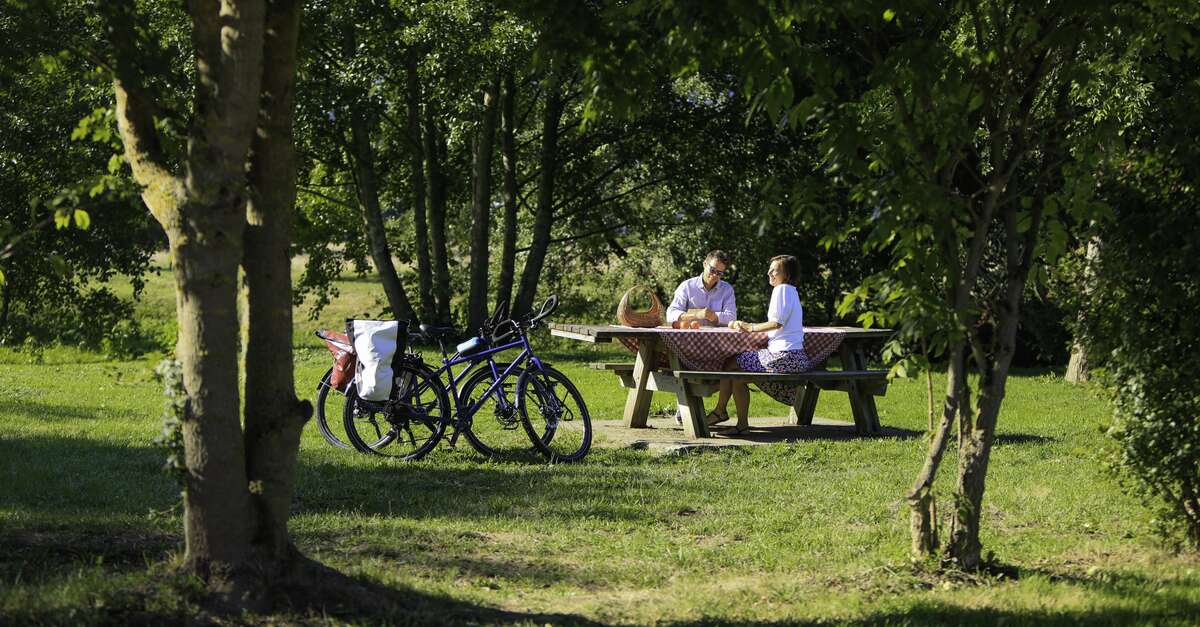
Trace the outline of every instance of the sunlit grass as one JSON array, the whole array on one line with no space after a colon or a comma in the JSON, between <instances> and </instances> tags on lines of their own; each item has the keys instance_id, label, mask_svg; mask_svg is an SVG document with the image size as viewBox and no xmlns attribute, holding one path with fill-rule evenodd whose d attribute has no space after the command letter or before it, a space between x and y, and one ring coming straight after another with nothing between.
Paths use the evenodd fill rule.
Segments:
<instances>
[{"instance_id":1,"label":"sunlit grass","mask_svg":"<svg viewBox=\"0 0 1200 627\"><path fill-rule=\"evenodd\" d=\"M1166 554L1150 531L1150 513L1120 489L1101 467L1108 408L1098 396L1048 373L1017 373L1008 389L985 500L984 543L1018 578L943 578L908 563L908 512L903 497L923 457L923 438L833 439L664 457L626 449L595 449L582 464L493 463L480 460L468 446L442 448L420 463L399 464L329 447L310 424L302 441L293 532L300 550L332 567L412 596L451 606L534 612L530 623L584 620L631 623L708 621L713 623L835 621L898 624L1001 622L1195 624L1200 618L1200 565L1194 557ZM159 355L119 363L70 349L53 349L36 364L26 353L7 351L0 362L0 622L165 622L196 611L195 582L169 574L169 563L181 552L177 488L161 470L164 454L150 443L159 430L162 396L151 372ZM595 419L618 420L625 398L611 374L586 368L587 361L629 359L621 348L552 341L543 337L544 355L578 383ZM336 309L314 322L296 319L297 388L309 400L330 358L310 331L377 305L373 284L347 281ZM897 381L878 403L884 425L923 432L926 402L923 381ZM141 315L169 321L169 285L165 276L150 282ZM825 395L817 415L846 417L844 395ZM754 415L782 415L786 409L756 394ZM953 478L951 453L939 483L944 496ZM383 621L342 608L341 620ZM654 406L669 406L671 397L656 394ZM484 614L481 623L513 619Z\"/></svg>"}]
</instances>

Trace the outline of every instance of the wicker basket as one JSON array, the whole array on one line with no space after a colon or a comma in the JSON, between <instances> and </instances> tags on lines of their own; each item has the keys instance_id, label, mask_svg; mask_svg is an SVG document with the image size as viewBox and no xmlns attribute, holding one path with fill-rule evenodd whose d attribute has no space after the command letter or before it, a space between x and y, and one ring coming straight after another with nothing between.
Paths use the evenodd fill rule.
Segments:
<instances>
[{"instance_id":1,"label":"wicker basket","mask_svg":"<svg viewBox=\"0 0 1200 627\"><path fill-rule=\"evenodd\" d=\"M657 327L663 323L663 305L653 290L645 286L635 286L626 291L618 305L616 315L618 323L627 326L644 328ZM650 297L651 304L649 309L644 311L634 311L629 304L630 296L641 291L647 292Z\"/></svg>"}]
</instances>

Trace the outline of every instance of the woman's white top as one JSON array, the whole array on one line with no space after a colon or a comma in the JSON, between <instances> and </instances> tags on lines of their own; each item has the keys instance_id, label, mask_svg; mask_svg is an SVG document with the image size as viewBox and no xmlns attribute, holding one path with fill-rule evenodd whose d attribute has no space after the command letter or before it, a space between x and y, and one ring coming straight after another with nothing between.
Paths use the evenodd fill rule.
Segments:
<instances>
[{"instance_id":1,"label":"woman's white top","mask_svg":"<svg viewBox=\"0 0 1200 627\"><path fill-rule=\"evenodd\" d=\"M768 321L775 322L782 326L778 329L768 331L769 342L767 348L773 352L803 350L804 337L803 313L797 290L792 284L781 284L773 288L767 316Z\"/></svg>"}]
</instances>

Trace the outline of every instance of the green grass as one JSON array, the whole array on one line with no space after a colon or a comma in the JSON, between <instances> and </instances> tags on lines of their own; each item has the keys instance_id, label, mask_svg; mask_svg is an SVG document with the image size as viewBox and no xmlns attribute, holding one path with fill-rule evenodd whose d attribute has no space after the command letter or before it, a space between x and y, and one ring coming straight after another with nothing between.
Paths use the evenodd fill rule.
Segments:
<instances>
[{"instance_id":1,"label":"green grass","mask_svg":"<svg viewBox=\"0 0 1200 627\"><path fill-rule=\"evenodd\" d=\"M581 465L482 462L468 447L440 449L421 463L397 464L329 447L310 424L302 443L293 535L305 554L369 584L397 613L360 615L353 606L321 612L300 608L274 618L284 622L443 622L759 623L836 622L881 624L994 623L1196 624L1200 619L1200 561L1164 552L1151 532L1151 514L1119 488L1100 465L1108 409L1096 395L1046 373L1017 373L1008 388L985 501L984 545L1009 567L1007 576L983 578L935 574L909 563L905 492L923 458L922 438L831 439L668 457L624 449L595 449ZM197 584L170 570L182 550L177 490L161 469L164 454L150 443L159 430L162 397L151 373L158 355L124 363L66 348L44 351L38 364L28 353L0 352L0 623L175 622L202 610ZM546 356L577 381L596 419L618 419L625 399L611 374L587 369L586 362L624 358L619 348L543 340ZM378 306L372 283L345 281L337 306L315 322L296 320L297 388L310 399L329 358L310 331ZM926 420L923 382L899 380L878 403L884 425L920 432ZM170 325L170 281L166 274L152 280L138 316ZM837 418L849 412L842 395L824 395L816 413ZM786 409L755 394L754 415L782 415ZM945 493L953 475L944 471L940 483ZM668 406L671 398L656 395L655 406Z\"/></svg>"}]
</instances>

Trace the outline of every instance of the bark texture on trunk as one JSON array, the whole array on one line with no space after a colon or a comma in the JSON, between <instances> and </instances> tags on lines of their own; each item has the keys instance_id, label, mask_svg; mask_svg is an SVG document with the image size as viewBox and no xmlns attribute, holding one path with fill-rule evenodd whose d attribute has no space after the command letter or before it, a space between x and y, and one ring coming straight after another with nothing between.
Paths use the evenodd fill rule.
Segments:
<instances>
[{"instance_id":1,"label":"bark texture on trunk","mask_svg":"<svg viewBox=\"0 0 1200 627\"><path fill-rule=\"evenodd\" d=\"M11 287L12 277L11 270L5 270L6 280L0 290L0 320L0 331L4 330L7 326L10 307Z\"/></svg>"},{"instance_id":2,"label":"bark texture on trunk","mask_svg":"<svg viewBox=\"0 0 1200 627\"><path fill-rule=\"evenodd\" d=\"M483 107L481 123L474 143L473 170L472 219L470 241L470 282L468 312L468 334L476 332L486 318L488 313L489 241L491 223L490 210L492 191L491 177L492 161L497 113L497 83L493 80L484 89L482 95Z\"/></svg>"},{"instance_id":3,"label":"bark texture on trunk","mask_svg":"<svg viewBox=\"0 0 1200 627\"><path fill-rule=\"evenodd\" d=\"M101 4L116 58L113 80L117 120L125 153L146 205L168 235L175 280L178 333L176 353L187 398L183 413L185 564L196 574L223 589L232 583L235 603L244 600L236 591L262 574L262 557L275 558L289 554L286 523L294 464L305 408L295 397L292 378L290 306L290 267L287 257L288 222L295 192L291 132L292 79L300 2L289 0L272 3L269 19L265 2L239 0L189 4L195 48L194 114L184 155L167 155L155 128L156 100L143 81L133 0L117 0ZM247 427L243 435L239 386L238 266L247 263L249 333L247 337ZM261 125L249 180L246 168L256 128ZM264 78L264 55L271 68Z\"/></svg>"},{"instance_id":4,"label":"bark texture on trunk","mask_svg":"<svg viewBox=\"0 0 1200 627\"><path fill-rule=\"evenodd\" d=\"M181 227L168 230L175 279L178 328L176 359L180 362L187 399L183 420L183 434L187 472L184 491L186 563L201 576L232 576L246 557L250 536L248 522L250 513L240 416L238 353L237 272L241 256L245 206L240 202L215 206L186 202L179 204Z\"/></svg>"},{"instance_id":5,"label":"bark texture on trunk","mask_svg":"<svg viewBox=\"0 0 1200 627\"><path fill-rule=\"evenodd\" d=\"M264 71L259 122L253 145L249 176L251 193L246 209L245 249L242 258L244 307L245 423L246 470L254 516L251 540L261 557L273 563L271 570L280 571L293 552L287 525L293 493L296 464L302 429L312 410L308 401L300 401L295 393L292 341L292 298L289 248L296 196L296 161L293 134L294 90L300 10L300 0L279 0L269 6L264 51Z\"/></svg>"},{"instance_id":6,"label":"bark texture on trunk","mask_svg":"<svg viewBox=\"0 0 1200 627\"><path fill-rule=\"evenodd\" d=\"M1087 348L1082 344L1076 341L1072 346L1072 350L1065 375L1065 381L1072 383L1084 383L1090 380Z\"/></svg>"},{"instance_id":7,"label":"bark texture on trunk","mask_svg":"<svg viewBox=\"0 0 1200 627\"><path fill-rule=\"evenodd\" d=\"M554 190L558 160L558 129L564 107L559 72L552 70L546 82L545 99L542 122L543 126L540 151L540 174L536 213L533 227L532 240L527 256L514 309L515 315L524 315L532 309L551 237L554 207Z\"/></svg>"},{"instance_id":8,"label":"bark texture on trunk","mask_svg":"<svg viewBox=\"0 0 1200 627\"><path fill-rule=\"evenodd\" d=\"M409 52L406 65L408 105L406 124L407 132L410 143L410 184L413 196L415 243L419 285L418 290L420 320L428 322L435 320L437 307L433 293L433 280L429 249L426 204L426 185L422 144L422 131L420 115L421 93L417 62L417 54L415 48Z\"/></svg>"},{"instance_id":9,"label":"bark texture on trunk","mask_svg":"<svg viewBox=\"0 0 1200 627\"><path fill-rule=\"evenodd\" d=\"M426 102L425 107L423 142L427 171L426 176L430 234L432 249L434 288L437 304L437 320L439 324L448 325L451 319L450 306L450 294L451 294L446 237L446 182L442 171L441 150L442 137L436 122L432 102Z\"/></svg>"},{"instance_id":10,"label":"bark texture on trunk","mask_svg":"<svg viewBox=\"0 0 1200 627\"><path fill-rule=\"evenodd\" d=\"M1088 352L1087 345L1077 340L1073 344L1068 366L1065 375L1065 380L1072 383L1084 383L1090 380ZM1087 269L1084 273L1084 284L1082 288L1085 298L1092 293L1092 280L1090 276L1090 270L1096 262L1100 253L1100 240L1094 236L1088 243L1086 251Z\"/></svg>"},{"instance_id":11,"label":"bark texture on trunk","mask_svg":"<svg viewBox=\"0 0 1200 627\"><path fill-rule=\"evenodd\" d=\"M518 227L518 207L517 158L515 140L515 112L516 86L513 74L509 71L505 74L501 108L502 115L501 148L503 167L503 189L504 211L500 271L496 296L497 307L502 303L511 303L515 269L516 246Z\"/></svg>"},{"instance_id":12,"label":"bark texture on trunk","mask_svg":"<svg viewBox=\"0 0 1200 627\"><path fill-rule=\"evenodd\" d=\"M961 568L973 570L983 565L982 545L980 539L983 499L990 456L995 439L997 422L1006 389L1007 379L1016 349L1016 339L1023 296L1032 262L1041 220L1044 195L1038 194L1030 215L1029 225L1023 233L1020 227L1018 210L1010 205L1003 210L1005 245L1005 281L1003 297L996 303L990 350L986 350L978 329L971 330L970 339L975 363L980 373L979 396L972 420L961 421L956 500L946 549L948 557L956 561Z\"/></svg>"},{"instance_id":13,"label":"bark texture on trunk","mask_svg":"<svg viewBox=\"0 0 1200 627\"><path fill-rule=\"evenodd\" d=\"M371 129L365 113L358 108L351 114L351 130L353 151L354 177L359 205L370 246L371 257L380 277L392 314L396 320L410 321L416 318L411 303L396 271L387 239L379 197L379 188L374 163L374 156L371 144Z\"/></svg>"},{"instance_id":14,"label":"bark texture on trunk","mask_svg":"<svg viewBox=\"0 0 1200 627\"><path fill-rule=\"evenodd\" d=\"M963 356L965 348L960 344L951 347L949 353L950 363L947 373L947 386L942 415L936 431L932 433L926 458L921 471L907 497L910 508L910 528L912 540L911 550L915 556L926 557L935 555L939 545L936 512L936 502L933 489L933 484L948 442L951 428L966 409L962 404L965 399L969 402Z\"/></svg>"}]
</instances>

